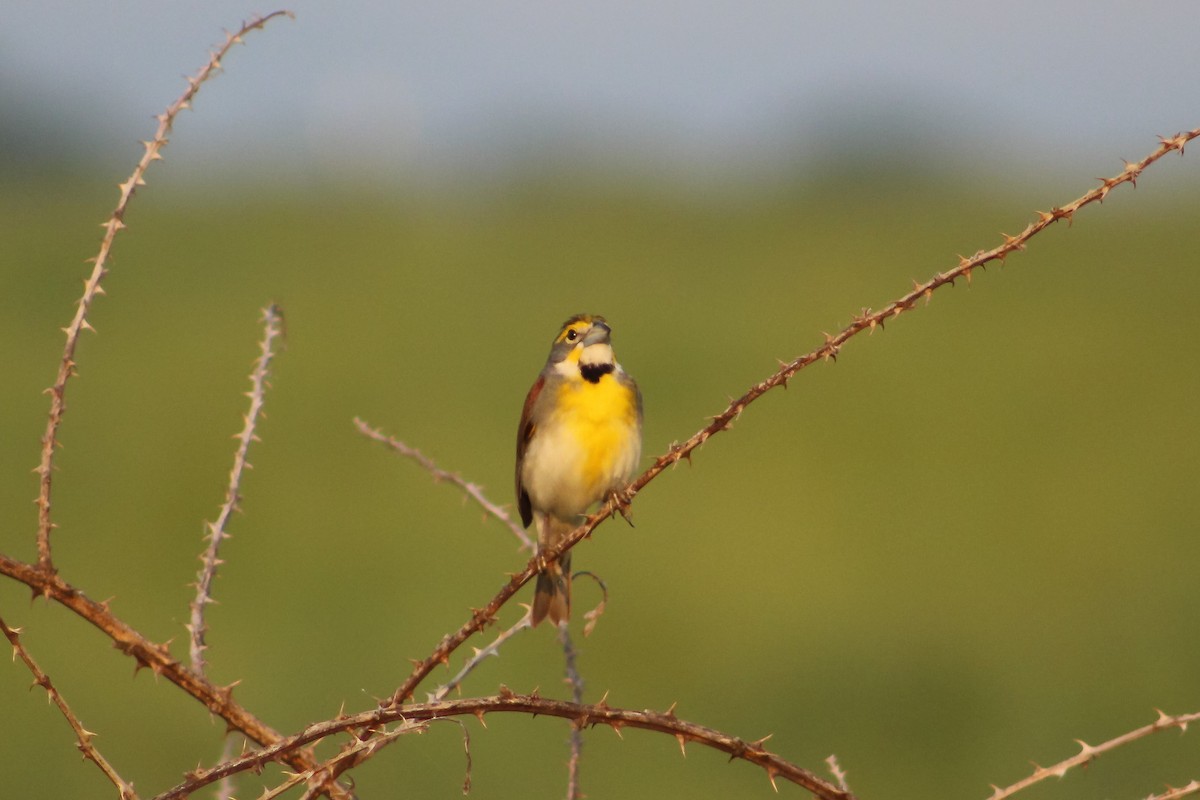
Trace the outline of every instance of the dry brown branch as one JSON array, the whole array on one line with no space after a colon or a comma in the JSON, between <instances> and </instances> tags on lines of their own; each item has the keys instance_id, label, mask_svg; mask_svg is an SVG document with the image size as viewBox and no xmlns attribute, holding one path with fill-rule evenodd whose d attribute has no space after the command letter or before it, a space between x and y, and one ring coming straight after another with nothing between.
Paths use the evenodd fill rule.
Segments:
<instances>
[{"instance_id":1,"label":"dry brown branch","mask_svg":"<svg viewBox=\"0 0 1200 800\"><path fill-rule=\"evenodd\" d=\"M1200 712L1174 716L1168 715L1159 710L1157 719L1152 723L1121 735L1095 746L1090 745L1080 740L1076 740L1081 749L1079 753L1050 767L1035 766L1034 772L1027 777L1007 787L1003 788L993 785L993 793L987 800L1003 800L1030 786L1051 777L1062 777L1072 768L1088 764L1098 756L1162 730L1177 728L1184 732L1190 723L1200 720Z\"/></svg>"},{"instance_id":2,"label":"dry brown branch","mask_svg":"<svg viewBox=\"0 0 1200 800\"><path fill-rule=\"evenodd\" d=\"M833 360L847 340L913 308L939 288L1024 248L1032 237L1090 204L1101 201L1121 183L1133 183L1149 165L1200 135L1200 129L1163 139L1157 150L1067 205L1038 213L1036 220L992 250L979 252L913 289L877 312L865 309L835 336L827 334L823 345L790 362L737 399L688 440L670 448L618 498L606 502L559 545L532 559L455 633L446 636L424 661L419 662L386 704L354 716L341 715L284 738L232 699L232 687L217 687L203 675L204 606L211 601L211 585L219 559L217 550L237 501L241 475L259 411L269 360L271 323L264 338L260 385L256 383L221 516L212 526L190 621L192 669L172 657L166 644L154 644L58 576L51 557L51 475L65 404L66 383L76 373L75 351L94 299L105 292L101 286L116 235L125 225L125 213L151 162L161 159L176 116L220 66L220 60L245 33L286 12L276 12L245 25L227 41L189 83L188 90L158 117L159 127L121 192L71 324L65 330L67 340L51 395L50 413L42 443L36 564L26 564L0 555L0 572L26 584L38 595L59 602L103 631L123 653L171 681L260 746L210 768L187 772L183 783L158 797L179 798L243 771L279 761L295 772L265 796L274 797L303 784L308 798L327 792L340 799L351 795L334 781L407 733L426 729L430 721L473 714L482 722L486 713L501 712L560 717L571 722L577 735L585 726L608 725L618 733L625 726L674 735L683 750L690 740L760 766L774 785L778 776L793 781L824 800L846 800L851 797L836 761L829 763L838 786L764 749L766 738L751 742L677 718L673 712L634 711L581 702L582 686L573 667L574 652L563 628L568 674L573 676L574 702L515 694L505 689L493 697L447 700L440 688L430 703L404 705L437 664L446 662L467 639L495 621L497 612L549 560L560 558L669 466L688 458L713 435L728 429L750 403L818 360ZM1038 767L1033 775L1007 789L996 789L990 800L1001 800L1049 776L1061 774L1105 752L1167 727L1185 728L1200 715L1170 717L1160 712L1159 721L1095 747L1081 743L1081 753L1049 769ZM0 621L6 637L74 729L81 750L102 769L124 797L135 798L132 787L117 776L91 744L92 738L19 642L19 632ZM438 480L449 480L512 530L525 547L533 548L528 535L476 486L442 470L416 450L355 420L361 432L420 462ZM335 756L319 763L309 746L340 733L352 738ZM573 748L569 797L578 796L578 748ZM1193 793L1193 784L1158 796L1171 799Z\"/></svg>"},{"instance_id":3,"label":"dry brown branch","mask_svg":"<svg viewBox=\"0 0 1200 800\"><path fill-rule=\"evenodd\" d=\"M77 371L75 351L82 330L94 330L87 317L92 304L97 296L105 294L101 284L108 271L107 265L117 233L126 227L124 220L128 206L138 188L146 183L144 177L151 163L162 159L162 151L167 145L174 121L179 112L188 107L201 86L221 68L220 62L235 43L241 43L244 35L263 26L276 16L292 16L290 11L277 11L243 24L236 33L228 34L223 45L210 55L209 60L194 77L188 77L188 88L158 117L158 127L152 139L143 143L145 152L128 179L119 185L119 200L109 219L101 225L105 230L98 255L92 259L93 270L84 283L84 290L71 323L65 328L66 342L54 385L47 390L52 399L46 428L43 436L40 464L34 471L40 476L40 486L37 500L39 521L37 537L38 567L45 571L53 571L50 536L54 526L51 516L51 500L54 451L58 444L57 435L65 410L65 393L67 382Z\"/></svg>"},{"instance_id":4,"label":"dry brown branch","mask_svg":"<svg viewBox=\"0 0 1200 800\"><path fill-rule=\"evenodd\" d=\"M560 624L557 629L564 656L565 682L570 686L572 701L578 705L582 705L584 682L577 668L576 659L577 655L570 636L568 624ZM582 727L577 725L572 728L570 740L570 757L568 763L568 773L567 800L580 800L583 796L579 780L580 766L583 746Z\"/></svg>"},{"instance_id":5,"label":"dry brown branch","mask_svg":"<svg viewBox=\"0 0 1200 800\"><path fill-rule=\"evenodd\" d=\"M452 718L441 718L420 722L402 722L400 727L391 731L369 732L373 738L367 736L357 737L340 753L322 764L316 771L307 776L307 789L299 800L313 800L326 792L325 784L360 764L376 754L382 747L397 741L399 737L411 732L424 733L431 722L441 721L457 724L462 733L466 763L462 791L464 795L470 794L473 764L470 747L470 733L460 720ZM265 796L259 800L267 800Z\"/></svg>"},{"instance_id":6,"label":"dry brown branch","mask_svg":"<svg viewBox=\"0 0 1200 800\"><path fill-rule=\"evenodd\" d=\"M487 713L518 713L567 719L579 728L608 725L618 732L625 727L647 730L674 736L683 750L688 742L695 742L756 765L763 769L773 783L780 778L796 783L823 800L851 800L851 795L803 768L785 760L762 747L767 738L749 741L703 726L679 719L672 708L664 712L630 710L611 707L605 702L589 705L543 698L537 695L518 695L502 687L499 695L410 705L402 707L383 707L350 716L340 715L333 719L310 725L303 730L268 747L250 752L209 769L199 769L189 773L185 782L157 796L154 800L178 800L228 775L259 768L313 743L342 732L358 732L354 739L364 744L374 729L393 722L417 723L471 714L482 721ZM370 755L363 750L359 761Z\"/></svg>"},{"instance_id":7,"label":"dry brown branch","mask_svg":"<svg viewBox=\"0 0 1200 800\"><path fill-rule=\"evenodd\" d=\"M431 722L440 721L456 723L462 731L466 762L462 793L468 795L471 787L472 763L469 731L461 721L453 718L442 718L420 722L402 721L400 727L392 730L370 731L371 736L357 736L337 755L324 762L318 769L302 777L308 788L299 800L313 800L326 792L325 784L377 754L381 748L396 741L403 735L415 732L424 733ZM271 793L258 799L265 800L276 795Z\"/></svg>"},{"instance_id":8,"label":"dry brown branch","mask_svg":"<svg viewBox=\"0 0 1200 800\"><path fill-rule=\"evenodd\" d=\"M235 786L232 776L228 776L217 783L215 790L214 800L234 800L234 794ZM245 740L238 736L229 735L224 739L220 761L226 761L233 757L235 746L235 740L241 742L243 752L245 748Z\"/></svg>"},{"instance_id":9,"label":"dry brown branch","mask_svg":"<svg viewBox=\"0 0 1200 800\"><path fill-rule=\"evenodd\" d=\"M533 552L535 548L533 543L525 531L508 513L505 508L490 501L483 493L482 487L463 479L460 475L446 471L438 467L435 462L416 449L400 440L383 433L380 429L373 428L358 416L353 421L358 430L364 435L391 448L396 452L416 462L431 474L435 482L446 481L457 487L478 504L486 513L499 521L511 530L521 543L521 549Z\"/></svg>"},{"instance_id":10,"label":"dry brown branch","mask_svg":"<svg viewBox=\"0 0 1200 800\"><path fill-rule=\"evenodd\" d=\"M218 556L221 541L228 536L226 529L230 519L240 504L240 485L243 472L251 466L246 459L251 442L259 440L255 430L262 411L275 344L282 331L282 312L273 304L262 310L264 331L260 346L260 355L255 361L250 377L251 385L249 409L244 418L242 431L234 437L238 440L224 501L215 522L205 524L208 529L206 550L200 557L202 565L195 584L196 596L190 605L190 620L185 625L190 634L189 651L191 668L202 675L205 671L205 661L203 653L206 648L205 637L207 629L204 617L205 606L212 602L211 589L220 560Z\"/></svg>"},{"instance_id":11,"label":"dry brown branch","mask_svg":"<svg viewBox=\"0 0 1200 800\"><path fill-rule=\"evenodd\" d=\"M463 680L489 656L499 657L499 649L516 634L531 627L530 617L527 612L517 623L499 634L490 644L483 648L475 648L472 655L455 676L428 695L428 702L437 702L446 698L450 692L461 686ZM567 626L559 626L558 633L563 648L565 665L565 681L571 686L573 703L582 704L584 683L576 665L576 654ZM576 727L571 734L571 752L568 764L568 800L576 800L583 796L579 786L579 768L582 746L582 731ZM602 581L590 573L585 573L599 582L607 599L607 590ZM603 600L599 608L603 608ZM588 628L593 624L589 621Z\"/></svg>"},{"instance_id":12,"label":"dry brown branch","mask_svg":"<svg viewBox=\"0 0 1200 800\"><path fill-rule=\"evenodd\" d=\"M0 573L26 584L38 596L44 596L63 605L109 636L118 650L134 659L139 668L147 668L176 685L226 722L229 728L239 731L252 741L264 746L282 740L282 735L264 723L232 698L234 685L218 686L173 658L167 645L154 643L112 614L106 603L97 603L66 582L56 573L48 573L37 566L14 560L0 553ZM312 769L316 763L311 754L306 752L288 752L287 764L296 771ZM329 793L341 800L348 800L350 794L340 787L332 786Z\"/></svg>"},{"instance_id":13,"label":"dry brown branch","mask_svg":"<svg viewBox=\"0 0 1200 800\"><path fill-rule=\"evenodd\" d=\"M95 747L92 741L96 734L86 729L69 707L62 695L53 685L50 678L37 664L20 641L20 629L10 628L4 620L0 617L0 629L9 641L14 651L14 657L20 657L34 677L34 685L41 686L46 692L49 700L55 704L74 732L77 740L77 745L85 759L93 761L117 789L122 800L137 800L137 796L131 784L125 781Z\"/></svg>"},{"instance_id":14,"label":"dry brown branch","mask_svg":"<svg viewBox=\"0 0 1200 800\"><path fill-rule=\"evenodd\" d=\"M837 784L841 789L849 794L850 792L846 773L842 768L835 754L832 754L825 759L826 763Z\"/></svg>"},{"instance_id":15,"label":"dry brown branch","mask_svg":"<svg viewBox=\"0 0 1200 800\"><path fill-rule=\"evenodd\" d=\"M1200 781L1194 780L1182 787L1174 788L1170 788L1165 792L1158 794L1153 794L1148 796L1143 800L1177 800L1184 797L1200 793Z\"/></svg>"},{"instance_id":16,"label":"dry brown branch","mask_svg":"<svg viewBox=\"0 0 1200 800\"><path fill-rule=\"evenodd\" d=\"M483 648L475 648L472 657L468 659L458 673L428 696L428 701L433 702L443 700L449 693L459 687L464 679L489 656L499 656L499 648L516 634L531 627L530 617L527 612L517 623L499 634L491 643Z\"/></svg>"},{"instance_id":17,"label":"dry brown branch","mask_svg":"<svg viewBox=\"0 0 1200 800\"><path fill-rule=\"evenodd\" d=\"M358 765L401 736L416 732L425 732L429 722L412 722L400 719L398 727L388 730L384 726L372 731L373 738L355 737L336 755L310 770L292 775L284 782L261 796L258 800L270 800L297 786L304 784L307 788L301 800L310 800L325 792L324 787L344 772Z\"/></svg>"},{"instance_id":18,"label":"dry brown branch","mask_svg":"<svg viewBox=\"0 0 1200 800\"><path fill-rule=\"evenodd\" d=\"M473 609L471 618L456 631L446 635L427 658L416 663L414 669L389 700L388 704L397 705L408 699L437 664L447 663L450 655L471 636L493 622L499 609L537 573L541 564L556 559L591 534L598 525L627 503L651 481L668 468L693 455L710 437L729 429L746 407L771 389L784 385L799 371L819 361L834 360L845 342L864 331L873 331L904 312L915 310L922 299L928 302L933 292L962 278L969 279L972 271L1024 249L1030 239L1061 219L1069 221L1083 207L1103 200L1113 188L1124 183L1134 183L1146 168L1171 152L1183 153L1186 144L1200 135L1198 128L1188 132L1161 138L1159 147L1139 162L1127 162L1122 171L1069 203L1046 212L1037 212L1037 219L1014 237L1003 233L1004 243L990 250L980 251L970 257L960 257L958 265L922 283L915 283L914 288L878 311L864 310L836 335L825 334L824 344L789 362L783 363L777 371L733 401L706 426L682 443L673 445L628 487L621 497L612 497L555 546L546 548L515 574L483 608Z\"/></svg>"}]
</instances>

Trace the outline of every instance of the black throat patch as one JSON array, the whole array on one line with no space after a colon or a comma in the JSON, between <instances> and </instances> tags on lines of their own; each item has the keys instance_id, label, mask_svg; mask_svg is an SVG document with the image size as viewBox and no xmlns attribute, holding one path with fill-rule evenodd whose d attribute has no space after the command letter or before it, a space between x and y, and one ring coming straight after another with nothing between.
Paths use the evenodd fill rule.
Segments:
<instances>
[{"instance_id":1,"label":"black throat patch","mask_svg":"<svg viewBox=\"0 0 1200 800\"><path fill-rule=\"evenodd\" d=\"M580 372L583 378L587 381L594 384L598 383L602 376L613 372L615 368L614 363L602 363L598 364L580 364Z\"/></svg>"}]
</instances>

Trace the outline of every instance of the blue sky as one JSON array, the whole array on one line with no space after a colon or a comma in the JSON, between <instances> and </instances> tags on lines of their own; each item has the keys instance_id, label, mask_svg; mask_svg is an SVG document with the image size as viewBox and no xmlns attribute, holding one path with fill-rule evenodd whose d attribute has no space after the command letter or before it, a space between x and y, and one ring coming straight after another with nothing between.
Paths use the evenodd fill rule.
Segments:
<instances>
[{"instance_id":1,"label":"blue sky","mask_svg":"<svg viewBox=\"0 0 1200 800\"><path fill-rule=\"evenodd\" d=\"M381 170L482 164L516 150L528 155L551 145L620 152L686 169L763 162L821 152L818 144L851 132L855 146L886 149L896 139L948 142L973 157L1106 169L1150 150L1156 136L1200 125L1200 4L1194 0L1054 2L731 2L316 2L301 0L289 6L297 15L255 34L225 62L227 73L205 89L172 146L210 159L301 161L329 169ZM268 8L237 2L86 2L6 0L0 19L0 104L12 99L80 128L91 148L128 162L132 144L153 131L152 116L174 98L225 30Z\"/></svg>"}]
</instances>

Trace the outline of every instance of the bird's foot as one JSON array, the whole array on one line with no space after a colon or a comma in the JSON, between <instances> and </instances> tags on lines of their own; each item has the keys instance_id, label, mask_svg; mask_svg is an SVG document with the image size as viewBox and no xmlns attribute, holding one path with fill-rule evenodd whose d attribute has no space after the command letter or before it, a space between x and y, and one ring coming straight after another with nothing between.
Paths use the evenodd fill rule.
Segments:
<instances>
[{"instance_id":1,"label":"bird's foot","mask_svg":"<svg viewBox=\"0 0 1200 800\"><path fill-rule=\"evenodd\" d=\"M628 485L622 489L612 490L609 494L609 499L613 504L615 512L619 514L628 523L630 527L634 527L632 516L632 509L631 505L634 493Z\"/></svg>"}]
</instances>

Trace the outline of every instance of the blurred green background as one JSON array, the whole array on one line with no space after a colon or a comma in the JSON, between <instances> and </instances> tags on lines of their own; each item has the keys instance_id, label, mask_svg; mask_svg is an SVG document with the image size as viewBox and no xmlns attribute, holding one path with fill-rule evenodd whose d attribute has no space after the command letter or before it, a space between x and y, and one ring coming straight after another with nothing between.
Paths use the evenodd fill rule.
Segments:
<instances>
[{"instance_id":1,"label":"blurred green background","mask_svg":"<svg viewBox=\"0 0 1200 800\"><path fill-rule=\"evenodd\" d=\"M880 306L923 278L1090 186L1090 178L1009 188L993 175L839 175L762 187L693 188L560 173L453 191L389 193L322 187L287 193L259 185L178 186L166 161L133 205L72 384L55 482L55 557L64 577L185 659L185 620L205 521L214 518L223 493L265 303L280 302L288 322L257 444L210 611L211 673L267 722L287 732L392 692L409 669L523 563L512 536L413 465L356 434L350 418L360 414L510 503L513 433L521 401L562 318L582 309L611 319L619 355L646 394L645 452L656 456L785 359L810 349L864 306ZM595 634L579 643L588 698L639 709L679 704L680 716L751 738L773 733L772 748L812 770L836 752L861 797L973 797L1074 752L1074 737L1097 742L1153 720L1153 709L1197 710L1196 588L1200 370L1189 316L1199 289L1194 161L1172 159L1012 258L848 348L752 406L735 427L650 486L636 501L636 529L609 523L576 551L575 566L603 575L613 595ZM34 559L35 463L64 326L114 194L107 182L86 176L5 186L0 311L4 370L0 494L5 554ZM119 769L148 797L220 754L222 726L170 684L141 673L80 619L0 581L0 607ZM599 730L587 734L583 779L589 797L768 797L761 772L695 746L684 761L670 737ZM3 795L52 798L111 795L98 771L78 759L68 729L18 664L1 670ZM471 728L475 798L561 795L568 727L558 720L499 717ZM1132 797L1193 778L1197 739L1166 734L1124 749L1027 797ZM399 743L355 775L363 797L457 797L463 770L460 731L449 725ZM472 695L510 688L566 697L554 635L547 629L523 635L466 682ZM577 588L577 618L598 599L586 581ZM252 777L237 796L259 794Z\"/></svg>"},{"instance_id":2,"label":"blurred green background","mask_svg":"<svg viewBox=\"0 0 1200 800\"><path fill-rule=\"evenodd\" d=\"M209 614L210 676L280 731L373 705L526 561L511 535L424 472L355 432L356 414L511 503L514 432L522 400L562 319L581 310L604 314L614 326L616 351L645 393L645 463L706 424L706 417L868 307L880 307L938 271L1022 228L1036 210L1066 203L1121 167L1114 156L1082 170L1055 168L1056 150L1009 165L971 156L971 144L862 125L805 145L820 158L689 174L644 158L574 159L570 147L525 153L498 168L418 180L315 167L285 148L264 164L205 156L188 134L191 115L133 203L78 357L80 375L70 383L54 486L55 559L63 577L186 660L186 622L204 529L222 501L266 304L281 304L287 323L262 421ZM1200 354L1190 317L1200 293L1200 159L1173 156L1008 259L845 348L835 364L817 364L750 407L738 423L636 498L636 529L609 522L575 552L574 567L602 575L612 594L594 635L577 641L588 701L660 710L754 740L819 774L835 752L860 798L979 797L1076 752L1076 737L1094 744L1172 713L1200 710L1197 600ZM36 464L63 337L106 219L139 148L94 159L83 128L9 116L0 133L10 157L23 130L30 157L0 159L0 547L10 557L34 560ZM223 725L172 685L141 672L81 619L0 579L0 608L122 774L147 798L221 755ZM761 770L660 735L589 731L581 780L589 798L771 797ZM0 797L111 797L111 785L77 754L69 729L18 663L0 669ZM485 729L469 718L474 798L559 797L565 792L568 725L560 720L493 715ZM1137 798L1193 779L1200 738L1170 732L1142 741L1022 794L1024 798ZM449 724L403 740L354 773L361 797L460 797L464 766L460 729ZM465 682L469 695L509 688L566 698L561 654L550 629L524 633ZM257 797L281 772L241 779L235 796ZM584 580L576 587L575 624L600 597ZM44 144L56 136L75 141L61 153Z\"/></svg>"}]
</instances>

